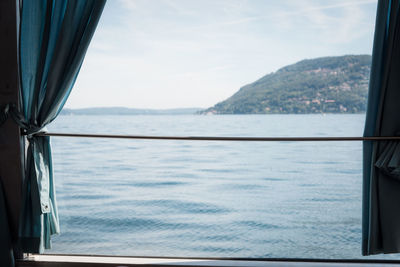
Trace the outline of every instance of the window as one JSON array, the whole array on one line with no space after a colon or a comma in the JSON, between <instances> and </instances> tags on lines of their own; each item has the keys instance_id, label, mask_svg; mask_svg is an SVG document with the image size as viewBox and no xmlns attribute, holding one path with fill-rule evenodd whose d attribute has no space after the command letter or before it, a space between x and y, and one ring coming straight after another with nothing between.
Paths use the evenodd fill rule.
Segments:
<instances>
[{"instance_id":1,"label":"window","mask_svg":"<svg viewBox=\"0 0 400 267\"><path fill-rule=\"evenodd\" d=\"M223 142L209 141L199 142L58 138L52 139L62 234L54 239L54 248L49 253L99 254L159 256L230 257L358 258L360 254L361 208L361 143L296 143ZM229 97L241 87L283 67L304 59L349 54L371 54L376 1L365 1L325 3L291 1L273 4L265 2L150 2L110 1L77 84L66 107L73 108L120 105L147 110L110 109L68 110L53 123L51 131L118 134L208 136L360 136L364 125L362 109L355 109L351 104L339 106L339 114L329 114L337 99L324 98L312 91L303 99L305 92L297 91L290 95L275 96L281 101L286 100L281 113L304 113L294 102L300 102L304 107L316 105L328 113L302 114L247 115L247 113L275 113L276 104L270 102L268 107L246 111L254 102L241 102L245 107L207 110L211 113L227 111L241 114L231 115L205 116L184 114L170 115L174 112L184 113L188 110L150 111L146 109L193 108L208 108ZM324 68L305 70L311 77L325 72ZM341 82L340 93L347 92L346 84ZM126 112L136 112L140 115L120 115ZM158 115L144 115L152 112Z\"/></svg>"}]
</instances>

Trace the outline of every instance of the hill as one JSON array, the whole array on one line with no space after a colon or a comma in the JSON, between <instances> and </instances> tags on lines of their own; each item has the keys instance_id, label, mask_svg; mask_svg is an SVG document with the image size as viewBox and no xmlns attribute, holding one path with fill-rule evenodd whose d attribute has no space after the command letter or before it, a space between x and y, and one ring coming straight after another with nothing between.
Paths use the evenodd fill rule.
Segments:
<instances>
[{"instance_id":1,"label":"hill","mask_svg":"<svg viewBox=\"0 0 400 267\"><path fill-rule=\"evenodd\" d=\"M348 55L337 57L327 57L303 60L297 63L282 68L275 72L266 75L253 83L244 86L232 96L225 100L201 112L203 114L250 114L291 113L354 113L365 112L366 108L367 96L371 62L371 56L367 55Z\"/></svg>"},{"instance_id":2,"label":"hill","mask_svg":"<svg viewBox=\"0 0 400 267\"><path fill-rule=\"evenodd\" d=\"M61 111L60 115L181 115L196 114L202 108L188 108L166 109L139 109L120 107L96 107L92 108L72 109L65 108Z\"/></svg>"}]
</instances>

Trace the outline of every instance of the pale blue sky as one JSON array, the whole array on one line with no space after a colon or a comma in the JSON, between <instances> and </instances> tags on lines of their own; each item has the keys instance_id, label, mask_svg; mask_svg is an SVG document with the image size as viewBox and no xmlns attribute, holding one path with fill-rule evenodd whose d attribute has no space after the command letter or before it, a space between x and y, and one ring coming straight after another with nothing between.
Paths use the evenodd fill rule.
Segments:
<instances>
[{"instance_id":1,"label":"pale blue sky","mask_svg":"<svg viewBox=\"0 0 400 267\"><path fill-rule=\"evenodd\" d=\"M208 107L227 98L237 91L240 87L282 67L306 58L352 54L371 54L377 1L371 0L201 0L109 0L87 54L75 86L66 105L70 108L76 108L100 106L122 106L136 108Z\"/></svg>"}]
</instances>

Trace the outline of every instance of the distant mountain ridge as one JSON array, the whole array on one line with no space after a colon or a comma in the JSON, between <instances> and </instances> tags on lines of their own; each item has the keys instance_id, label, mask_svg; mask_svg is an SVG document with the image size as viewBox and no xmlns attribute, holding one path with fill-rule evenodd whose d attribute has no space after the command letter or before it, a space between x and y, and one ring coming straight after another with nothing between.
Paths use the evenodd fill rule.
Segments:
<instances>
[{"instance_id":1,"label":"distant mountain ridge","mask_svg":"<svg viewBox=\"0 0 400 267\"><path fill-rule=\"evenodd\" d=\"M65 108L62 110L60 115L184 115L195 114L199 112L203 108L187 108L165 109L140 109L121 107L95 107L93 108L71 109Z\"/></svg>"},{"instance_id":2,"label":"distant mountain ridge","mask_svg":"<svg viewBox=\"0 0 400 267\"><path fill-rule=\"evenodd\" d=\"M275 72L266 75L253 83L241 87L239 91L227 99L199 113L204 114L245 114L304 113L354 113L365 112L366 107L370 69L372 59L370 55L347 55L336 57L327 57L303 60L294 64L282 68Z\"/></svg>"}]
</instances>

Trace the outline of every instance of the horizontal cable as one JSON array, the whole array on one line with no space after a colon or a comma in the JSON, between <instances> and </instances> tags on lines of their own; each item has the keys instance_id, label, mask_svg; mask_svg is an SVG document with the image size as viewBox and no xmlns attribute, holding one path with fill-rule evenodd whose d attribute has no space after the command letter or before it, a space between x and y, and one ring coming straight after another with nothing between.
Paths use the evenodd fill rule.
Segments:
<instances>
[{"instance_id":1,"label":"horizontal cable","mask_svg":"<svg viewBox=\"0 0 400 267\"><path fill-rule=\"evenodd\" d=\"M131 135L122 135L100 134L85 134L63 133L51 133L37 133L36 136L43 136L66 137L72 137L95 138L102 138L125 139L136 139L159 140L175 140L198 141L264 141L262 142L269 141L379 141L400 140L400 136L374 137L221 137L199 136L153 136Z\"/></svg>"}]
</instances>

